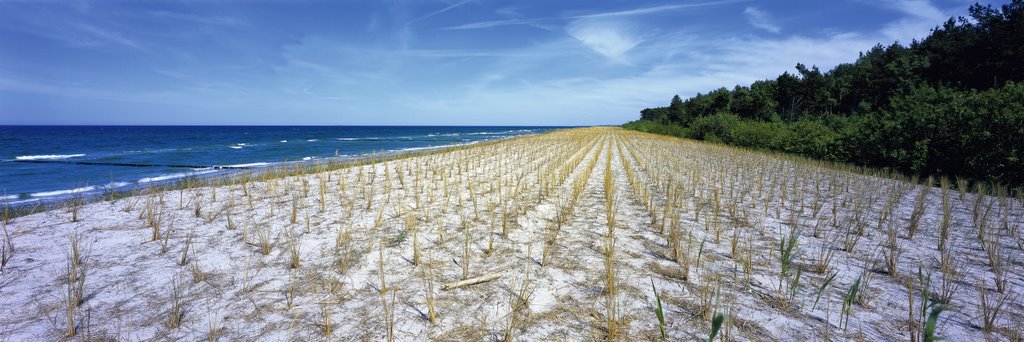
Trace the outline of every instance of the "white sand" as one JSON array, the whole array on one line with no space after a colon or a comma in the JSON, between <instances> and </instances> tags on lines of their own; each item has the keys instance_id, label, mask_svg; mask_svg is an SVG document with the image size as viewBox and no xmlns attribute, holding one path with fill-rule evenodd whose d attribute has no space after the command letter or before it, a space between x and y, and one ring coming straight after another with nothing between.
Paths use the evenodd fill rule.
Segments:
<instances>
[{"instance_id":1,"label":"white sand","mask_svg":"<svg viewBox=\"0 0 1024 342\"><path fill-rule=\"evenodd\" d=\"M247 183L248 198L239 185L169 191L83 205L74 223L68 210L55 210L13 219L8 226L16 254L0 275L0 340L62 340L66 332L65 275L70 234L79 233L84 247L84 300L74 313L78 330L72 339L167 340L206 340L214 323L222 340L385 340L392 304L395 340L501 340L512 318L516 340L600 340L605 338L605 153L610 153L617 204L615 224L619 317L623 340L656 340L661 337L653 311L652 278L662 297L670 341L707 337L711 323L700 314L701 291L719 291L710 308L734 318L724 333L734 340L822 340L826 333L834 340L909 340L907 283L917 281L918 266L932 275L931 290L939 289L938 224L942 217L940 189L932 189L917 236L905 238L918 187L896 197L894 217L877 230L877 218L898 181L853 174L761 154L610 129L599 128L563 131L478 145L459 150L322 173ZM1019 333L1024 311L1020 295L1009 298L991 333L982 332L977 283L981 280L990 297L998 297L987 255L979 243L972 214L976 196L951 190L953 216L950 249L965 266L959 287L939 321L938 333L951 341L1002 340ZM1011 234L1024 220L1020 202L992 200L988 219L1006 263L1007 293L1024 292L1020 238ZM681 187L680 227L692 240L689 257L702 259L690 266L688 282L680 279L681 269L652 215L660 221L670 184ZM798 266L805 267L794 301L780 306L778 241L795 223L800 227ZM825 276L810 270L823 243L841 249L858 200L866 230L851 254L838 249L828 272L838 272L815 309L810 309ZM570 202L573 182L591 172L546 264L541 265L544 237L560 206ZM862 304L854 304L846 333L838 327L844 293L858 277L869 277ZM466 231L468 227L470 277L499 273L499 280L443 292L440 284L461 280ZM896 226L902 250L896 279L882 270L888 225ZM172 280L182 280L184 313L179 327L170 327ZM163 241L153 241L144 212L149 201L168 237L166 253L161 252ZM427 274L433 274L437 322L427 321ZM521 314L509 315L525 278L531 297ZM421 263L413 266L413 234L405 225L407 214L417 223ZM289 238L292 234L300 246L301 266L290 269ZM268 228L272 251L260 254L258 232ZM750 253L753 267L748 277L740 261ZM637 188L631 187L623 158L636 175ZM385 293L381 294L380 255L384 256ZM640 199L638 191L649 191L652 211ZM299 202L296 224L291 223L293 197ZM184 265L179 264L191 233L190 253ZM507 237L500 234L506 212L510 223ZM320 200L321 179L327 185L322 211ZM739 249L733 256L731 241L736 233ZM198 265L203 279L195 281L192 270ZM714 195L717 191L721 205L715 217ZM332 334L324 336L325 320L332 324ZM830 182L841 188L833 199ZM832 201L837 203L836 221L832 220ZM338 248L339 231L348 237ZM780 188L788 187L784 207ZM228 230L228 215L237 227ZM562 183L554 176L564 169ZM816 216L813 203L822 204Z\"/></svg>"}]
</instances>

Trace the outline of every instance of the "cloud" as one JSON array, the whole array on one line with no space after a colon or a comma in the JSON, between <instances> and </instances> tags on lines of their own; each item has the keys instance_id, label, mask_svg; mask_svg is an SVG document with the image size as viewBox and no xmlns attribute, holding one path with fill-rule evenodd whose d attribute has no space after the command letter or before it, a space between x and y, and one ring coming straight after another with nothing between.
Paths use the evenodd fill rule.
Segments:
<instances>
[{"instance_id":1,"label":"cloud","mask_svg":"<svg viewBox=\"0 0 1024 342\"><path fill-rule=\"evenodd\" d=\"M725 0L721 1L711 1L686 4L672 5L667 5L648 7L627 10L598 13L582 15L570 16L569 18L577 19L590 18L598 18L617 17L641 15L651 14L687 8L691 8L718 5L737 2L735 0Z\"/></svg>"},{"instance_id":2,"label":"cloud","mask_svg":"<svg viewBox=\"0 0 1024 342\"><path fill-rule=\"evenodd\" d=\"M84 48L102 47L115 45L139 49L144 49L137 41L123 34L124 30L118 30L116 24L103 25L90 20L71 19L63 18L55 20L55 15L41 11L39 12L28 12L19 16L11 16L9 20L0 25L0 32L7 30L20 32L31 35L56 41L67 47Z\"/></svg>"},{"instance_id":3,"label":"cloud","mask_svg":"<svg viewBox=\"0 0 1024 342\"><path fill-rule=\"evenodd\" d=\"M511 44L476 44L471 40L432 45L433 40L408 46L389 40L410 41L415 33L404 4L394 12L360 17L356 28L374 31L370 36L300 33L270 50L253 50L254 59L226 66L205 61L204 51L184 50L196 54L194 63L159 63L152 72L159 82L140 75L136 83L97 78L87 72L58 74L52 80L35 76L32 70L11 76L16 65L0 66L0 98L32 92L60 98L58 102L95 112L129 112L123 108L158 108L169 113L182 110L173 123L279 123L284 120L306 124L615 124L634 119L641 108L665 105L674 93L686 97L724 87L775 77L800 61L826 70L838 64L855 61L857 54L890 37L924 37L928 28L946 17L929 2L908 0L883 4L900 18L857 32L816 31L797 34L799 26L786 27L785 35L752 36L744 33L741 16L734 16L741 30L705 32L693 24L659 27L651 22L680 19L653 17L661 13L728 2L724 1L647 7L588 14L581 12L538 18L522 17L526 10L498 9L494 16L472 18L460 25L450 20L467 2L449 2L419 19L449 13L437 24L448 30L483 30L505 26L556 25L558 34L543 33ZM156 51L172 46L110 21L88 21L75 17L46 27L43 23L24 26L41 31L32 34L62 35L62 43L76 41L93 46L143 46ZM752 6L743 11L750 24L772 33L771 26L783 32L764 11ZM224 26L235 25L228 17L191 17L177 13L164 18ZM452 31L432 31L430 39L445 39ZM495 40L493 32L477 32L486 39ZM737 5L723 10L736 12L747 5ZM758 27L757 14L768 27ZM472 37L468 31L457 34L461 38ZM234 35L242 31L219 30Z\"/></svg>"},{"instance_id":4,"label":"cloud","mask_svg":"<svg viewBox=\"0 0 1024 342\"><path fill-rule=\"evenodd\" d=\"M522 15L519 9L520 8L512 7L503 7L495 10L495 13L501 16L506 17L521 17Z\"/></svg>"},{"instance_id":5,"label":"cloud","mask_svg":"<svg viewBox=\"0 0 1024 342\"><path fill-rule=\"evenodd\" d=\"M577 15L571 15L558 18L546 18L520 19L518 10L507 8L498 9L497 13L503 16L516 18L508 19L475 22L442 28L444 30L455 30L482 29L495 27L508 26L525 25L547 30L552 30L551 25L544 24L555 21L590 19L614 18L655 14L687 8L691 8L716 5L735 2L738 0L725 0L721 1L713 1L687 4L658 6L638 8L627 10L605 12Z\"/></svg>"},{"instance_id":6,"label":"cloud","mask_svg":"<svg viewBox=\"0 0 1024 342\"><path fill-rule=\"evenodd\" d=\"M936 22L944 21L948 17L944 13L933 5L927 0L898 0L884 3L886 5L898 10L910 16L918 18L927 19Z\"/></svg>"},{"instance_id":7,"label":"cloud","mask_svg":"<svg viewBox=\"0 0 1024 342\"><path fill-rule=\"evenodd\" d=\"M782 30L778 25L774 24L768 14L757 8L749 5L743 12L750 24L757 28L773 33L778 33Z\"/></svg>"},{"instance_id":8,"label":"cloud","mask_svg":"<svg viewBox=\"0 0 1024 342\"><path fill-rule=\"evenodd\" d=\"M240 27L248 25L245 21L236 18L224 16L202 16L193 14L164 11L155 11L150 13L150 16L154 18L164 18L195 23L199 24L229 27Z\"/></svg>"},{"instance_id":9,"label":"cloud","mask_svg":"<svg viewBox=\"0 0 1024 342\"><path fill-rule=\"evenodd\" d=\"M475 22L442 28L444 30L459 30L480 29L504 26L523 25L531 25L536 23L532 21L517 19L508 19L506 20L499 20Z\"/></svg>"},{"instance_id":10,"label":"cloud","mask_svg":"<svg viewBox=\"0 0 1024 342\"><path fill-rule=\"evenodd\" d=\"M138 49L142 49L134 40L127 38L120 33L96 26L88 24L79 24L73 32L68 32L54 36L54 38L65 40L73 45L84 46L98 46L108 44L115 44Z\"/></svg>"},{"instance_id":11,"label":"cloud","mask_svg":"<svg viewBox=\"0 0 1024 342\"><path fill-rule=\"evenodd\" d=\"M892 41L898 41L905 44L914 39L922 38L928 35L932 29L944 22L951 16L936 7L928 0L900 0L898 1L884 2L883 6L903 13L905 17L884 26L881 31L884 37Z\"/></svg>"},{"instance_id":12,"label":"cloud","mask_svg":"<svg viewBox=\"0 0 1024 342\"><path fill-rule=\"evenodd\" d=\"M626 53L641 43L643 40L630 33L628 29L622 24L612 21L585 19L580 19L572 22L565 27L567 33L587 47L616 63L628 63Z\"/></svg>"},{"instance_id":13,"label":"cloud","mask_svg":"<svg viewBox=\"0 0 1024 342\"><path fill-rule=\"evenodd\" d=\"M562 77L536 78L521 82L508 82L508 78L525 72L496 68L491 71L502 77L484 77L478 87L440 97L406 93L400 102L423 112L438 113L438 119L457 124L469 116L481 122L496 122L512 124L600 124L619 123L636 119L638 111L646 107L666 105L674 93L685 97L723 87L730 88L734 85L746 85L758 80L775 77L802 61L827 69L840 63L849 62L860 52L873 46L875 38L853 33L840 33L821 38L793 37L774 39L746 37L712 37L695 39L679 33L671 33L649 39L650 43L630 49L631 56L638 65L630 66L615 65L596 68L589 73L576 73ZM685 54L661 63L658 55L665 50L682 50ZM617 73L608 71L621 68L638 71ZM517 57L511 57L510 65L521 60ZM490 108L486 113L480 113L478 108Z\"/></svg>"},{"instance_id":14,"label":"cloud","mask_svg":"<svg viewBox=\"0 0 1024 342\"><path fill-rule=\"evenodd\" d=\"M555 21L551 19L535 19L531 20L523 19L508 19L504 20L498 20L474 22L452 26L440 28L440 30L474 30L487 29L499 27L516 26L526 26L542 30L555 32L560 30L560 26L556 26L551 22Z\"/></svg>"},{"instance_id":15,"label":"cloud","mask_svg":"<svg viewBox=\"0 0 1024 342\"><path fill-rule=\"evenodd\" d=\"M109 101L155 104L165 104L188 103L182 101L195 101L195 98L189 98L179 93L168 91L153 92L149 91L119 91L78 84L72 84L61 82L52 82L21 78L0 77L0 91L43 94L65 98L91 99Z\"/></svg>"},{"instance_id":16,"label":"cloud","mask_svg":"<svg viewBox=\"0 0 1024 342\"><path fill-rule=\"evenodd\" d=\"M414 19L407 23L407 25L415 23L444 13L467 4L475 0L464 0L452 4L443 8L428 13Z\"/></svg>"}]
</instances>

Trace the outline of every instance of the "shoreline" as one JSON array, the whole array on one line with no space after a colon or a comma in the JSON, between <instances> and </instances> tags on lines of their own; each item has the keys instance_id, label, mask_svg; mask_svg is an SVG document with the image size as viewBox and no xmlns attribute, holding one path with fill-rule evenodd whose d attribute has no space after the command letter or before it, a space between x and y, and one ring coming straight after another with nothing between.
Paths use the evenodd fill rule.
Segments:
<instances>
[{"instance_id":1,"label":"shoreline","mask_svg":"<svg viewBox=\"0 0 1024 342\"><path fill-rule=\"evenodd\" d=\"M0 273L0 334L13 340L59 340L92 332L91 338L272 340L338 338L358 340L469 340L513 338L523 340L659 340L659 324L652 311L655 287L665 309L666 333L672 341L707 335L709 318L718 312L729 317L721 332L736 340L820 340L825 334L837 339L905 340L908 310L918 321L920 300L917 272L934 275L925 287L941 298L945 284L958 284L940 318L938 334L951 340L998 339L1024 316L1018 298L1011 298L991 332L980 329L980 294L998 299L1024 290L1024 272L1011 263L1024 255L1013 235L1000 229L1021 232L1021 201L840 171L764 154L610 128L580 128L411 154L371 157L343 168L282 167L258 176L203 182L13 218L3 226L14 252ZM779 243L795 245L790 272L780 274ZM841 319L839 305L855 283L861 292ZM990 265L988 250L997 251L1006 265ZM973 219L977 209L993 208L985 222ZM892 265L878 250L900 252ZM990 223L981 241L975 222ZM919 218L916 234L906 231L914 215ZM946 217L951 223L945 234L936 226ZM1000 277L990 270L1003 266Z\"/></svg>"},{"instance_id":2,"label":"shoreline","mask_svg":"<svg viewBox=\"0 0 1024 342\"><path fill-rule=\"evenodd\" d=\"M448 149L465 147L477 144L488 143L557 131L568 128L554 128L546 132L525 134L488 140L481 140L461 143L383 151L368 152L363 154L335 157L327 157L304 160L273 162L261 162L233 165L217 165L209 167L195 168L189 171L144 178L131 182L115 182L100 186L88 186L72 189L64 189L40 192L44 196L35 196L36 193L16 195L5 195L0 201L0 210L11 213L16 217L44 211L53 210L68 206L71 202L86 203L135 195L151 188L166 190L174 189L187 184L194 187L196 183L206 182L210 185L237 177L257 176L261 172L276 172L296 165L308 168L317 168L321 162L327 161L327 168L342 168L362 164L376 160L387 160L432 153L441 153ZM413 126L417 127L449 127L447 126ZM18 162L35 162L30 160L23 160ZM505 127L503 126L479 126L483 127ZM3 162L16 162L15 160Z\"/></svg>"}]
</instances>

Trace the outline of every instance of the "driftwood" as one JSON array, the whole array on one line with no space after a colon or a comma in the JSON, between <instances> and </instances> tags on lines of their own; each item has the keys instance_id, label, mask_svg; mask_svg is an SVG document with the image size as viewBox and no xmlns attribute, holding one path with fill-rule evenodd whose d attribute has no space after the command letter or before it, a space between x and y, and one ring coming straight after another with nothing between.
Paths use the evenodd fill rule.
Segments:
<instances>
[{"instance_id":1,"label":"driftwood","mask_svg":"<svg viewBox=\"0 0 1024 342\"><path fill-rule=\"evenodd\" d=\"M492 281L500 278L500 274L496 273L492 273L487 275L471 278L456 282L444 284L440 289L445 291L458 288Z\"/></svg>"}]
</instances>

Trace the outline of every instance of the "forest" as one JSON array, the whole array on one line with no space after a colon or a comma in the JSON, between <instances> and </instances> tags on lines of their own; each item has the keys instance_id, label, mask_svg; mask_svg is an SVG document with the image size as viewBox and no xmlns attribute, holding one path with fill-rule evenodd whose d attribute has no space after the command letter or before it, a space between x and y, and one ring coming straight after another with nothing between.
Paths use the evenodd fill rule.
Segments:
<instances>
[{"instance_id":1,"label":"forest","mask_svg":"<svg viewBox=\"0 0 1024 342\"><path fill-rule=\"evenodd\" d=\"M796 154L817 159L892 169L908 174L924 176L948 176L1013 185L1024 185L1024 62L1024 0L1014 0L999 7L976 4L969 8L969 17L952 18L932 30L929 36L908 44L877 45L851 63L843 63L827 71L797 63L795 73L786 72L774 79L757 81L747 86L724 87L686 99L675 96L667 107L642 109L639 120L624 124L625 128L758 149Z\"/></svg>"}]
</instances>

